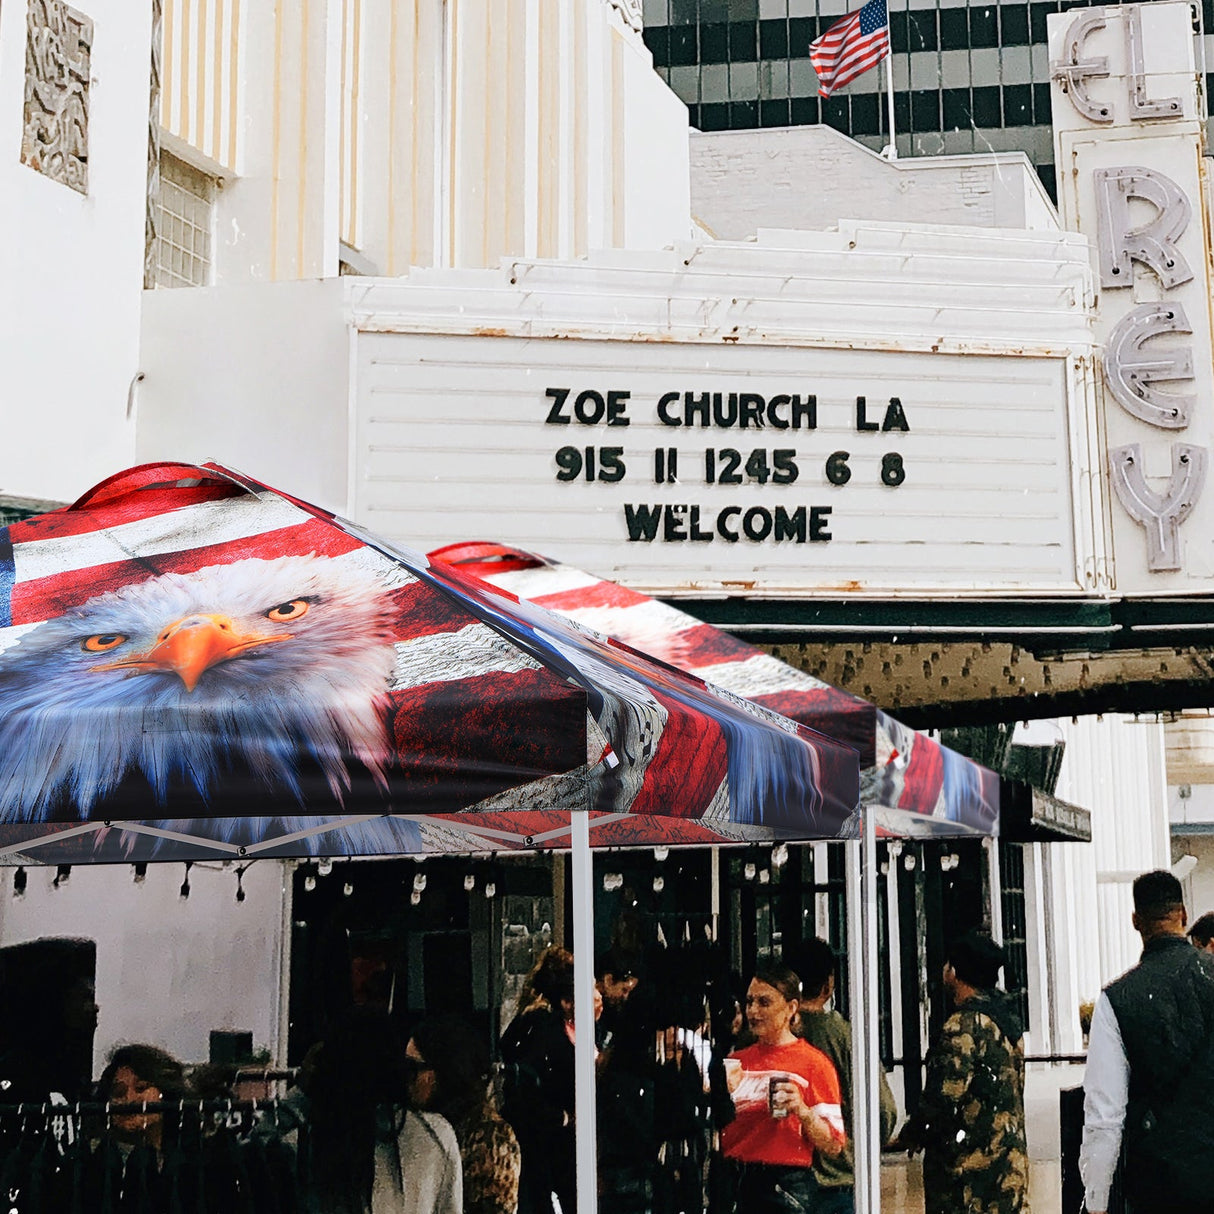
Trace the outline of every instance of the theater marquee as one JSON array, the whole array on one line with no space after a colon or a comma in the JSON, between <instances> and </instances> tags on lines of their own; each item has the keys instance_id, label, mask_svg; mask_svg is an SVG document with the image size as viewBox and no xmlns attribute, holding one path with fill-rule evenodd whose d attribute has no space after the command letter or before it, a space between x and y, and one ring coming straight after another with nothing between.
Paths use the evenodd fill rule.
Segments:
<instances>
[{"instance_id":1,"label":"theater marquee","mask_svg":"<svg viewBox=\"0 0 1214 1214\"><path fill-rule=\"evenodd\" d=\"M359 518L418 547L472 539L502 540L659 593L792 593L908 589L961 592L983 588L1074 590L1080 586L1073 506L1079 458L1068 425L1068 397L1075 369L1067 357L1009 357L873 350L367 333L359 335Z\"/></svg>"}]
</instances>

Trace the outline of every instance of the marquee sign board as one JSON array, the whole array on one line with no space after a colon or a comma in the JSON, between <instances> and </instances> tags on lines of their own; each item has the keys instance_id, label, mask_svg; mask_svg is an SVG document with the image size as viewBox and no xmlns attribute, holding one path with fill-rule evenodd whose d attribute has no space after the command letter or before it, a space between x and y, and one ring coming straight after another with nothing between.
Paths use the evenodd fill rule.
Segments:
<instances>
[{"instance_id":1,"label":"marquee sign board","mask_svg":"<svg viewBox=\"0 0 1214 1214\"><path fill-rule=\"evenodd\" d=\"M1049 17L1053 112L1060 207L1065 223L1092 238L1100 294L1096 324L1102 355L1102 422L1107 438L1106 481L1112 503L1116 589L1125 594L1206 589L1214 572L1214 494L1206 485L1214 418L1214 351L1211 344L1207 182L1203 159L1205 106L1193 49L1199 14L1189 3L1163 3L1077 10Z\"/></svg>"},{"instance_id":2,"label":"marquee sign board","mask_svg":"<svg viewBox=\"0 0 1214 1214\"><path fill-rule=\"evenodd\" d=\"M1067 356L1011 357L901 350L584 340L365 332L357 335L357 519L424 550L458 540L489 539L544 553L654 593L972 592L985 589L1080 590L1073 506L1076 457L1066 408L1074 369Z\"/></svg>"}]
</instances>

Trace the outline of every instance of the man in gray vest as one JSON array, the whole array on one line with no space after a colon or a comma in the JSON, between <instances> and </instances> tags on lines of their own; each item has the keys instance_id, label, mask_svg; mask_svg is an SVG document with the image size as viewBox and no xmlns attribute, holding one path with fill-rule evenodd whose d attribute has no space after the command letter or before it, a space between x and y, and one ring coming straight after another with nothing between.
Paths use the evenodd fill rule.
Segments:
<instances>
[{"instance_id":1,"label":"man in gray vest","mask_svg":"<svg viewBox=\"0 0 1214 1214\"><path fill-rule=\"evenodd\" d=\"M1133 883L1133 924L1145 944L1139 964L1108 986L1097 1001L1093 1014L1085 1078L1084 1130L1080 1161L1089 1213L1102 1214L1108 1210L1109 1191L1123 1139L1125 1150L1125 1190L1132 1214L1214 1214L1214 957L1191 946L1185 934L1186 916L1180 883L1170 872L1159 870L1140 875Z\"/></svg>"}]
</instances>

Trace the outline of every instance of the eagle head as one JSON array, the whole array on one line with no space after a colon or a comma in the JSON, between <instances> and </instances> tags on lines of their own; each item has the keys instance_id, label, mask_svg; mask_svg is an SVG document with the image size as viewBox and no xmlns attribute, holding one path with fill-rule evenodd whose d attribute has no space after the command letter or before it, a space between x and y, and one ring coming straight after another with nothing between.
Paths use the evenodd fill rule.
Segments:
<instances>
[{"instance_id":1,"label":"eagle head","mask_svg":"<svg viewBox=\"0 0 1214 1214\"><path fill-rule=\"evenodd\" d=\"M235 762L245 764L270 789L301 799L297 768L304 757L317 763L338 800L351 781L346 759L358 759L383 787L390 749L385 720L386 695L394 661L392 591L382 568L352 556L330 558L313 554L272 559L248 559L182 574L168 573L100 595L26 632L0 655L0 818L37 821L69 801L82 816L130 774L141 772L161 802L173 781L187 781L205 798L223 794L219 774Z\"/></svg>"}]
</instances>

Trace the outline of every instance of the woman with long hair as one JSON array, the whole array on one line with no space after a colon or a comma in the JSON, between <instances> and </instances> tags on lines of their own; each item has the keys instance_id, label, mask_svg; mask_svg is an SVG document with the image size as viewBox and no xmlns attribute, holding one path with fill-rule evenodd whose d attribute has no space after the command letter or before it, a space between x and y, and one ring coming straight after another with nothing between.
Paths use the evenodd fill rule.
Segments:
<instances>
[{"instance_id":1,"label":"woman with long hair","mask_svg":"<svg viewBox=\"0 0 1214 1214\"><path fill-rule=\"evenodd\" d=\"M462 1175L458 1144L451 1126L439 1114L409 1107L409 1083L405 1044L389 1015L358 1007L327 1035L317 1055L309 1092L313 1209L328 1214L462 1214Z\"/></svg>"},{"instance_id":2,"label":"woman with long hair","mask_svg":"<svg viewBox=\"0 0 1214 1214\"><path fill-rule=\"evenodd\" d=\"M792 1210L813 1210L816 1185L812 1170L815 1151L835 1155L845 1144L839 1081L834 1066L822 1052L796 1036L793 1030L799 1014L801 993L799 977L785 966L759 968L749 985L746 996L746 1022L755 1042L731 1054L730 1080L736 1117L722 1132L722 1151L733 1166L735 1214L780 1214Z\"/></svg>"}]
</instances>

